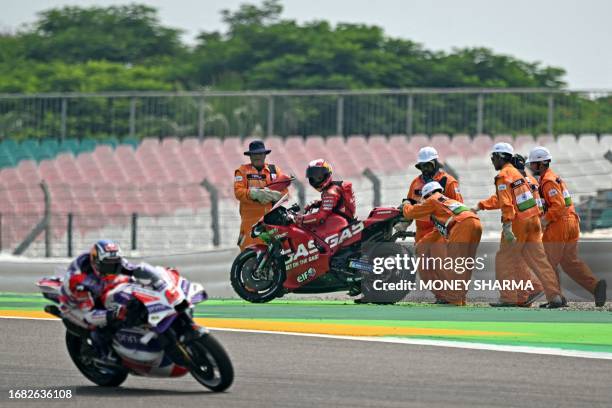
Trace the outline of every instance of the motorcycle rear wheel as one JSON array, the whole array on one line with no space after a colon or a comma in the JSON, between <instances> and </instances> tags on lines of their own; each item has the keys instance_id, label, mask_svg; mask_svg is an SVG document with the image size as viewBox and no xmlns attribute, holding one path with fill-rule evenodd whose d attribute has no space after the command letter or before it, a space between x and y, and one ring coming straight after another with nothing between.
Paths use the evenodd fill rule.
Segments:
<instances>
[{"instance_id":1,"label":"motorcycle rear wheel","mask_svg":"<svg viewBox=\"0 0 612 408\"><path fill-rule=\"evenodd\" d=\"M408 294L410 290L386 291L378 291L374 289L373 281L379 279L384 282L399 282L403 280L413 282L415 281L416 275L407 271L395 269L384 270L383 275L367 275L362 283L361 289L363 294L362 303L387 304L393 304L402 301ZM414 256L413 252L408 248L396 242L392 243L385 242L379 243L370 249L368 254L371 259L393 257L406 254L411 257Z\"/></svg>"},{"instance_id":2,"label":"motorcycle rear wheel","mask_svg":"<svg viewBox=\"0 0 612 408\"><path fill-rule=\"evenodd\" d=\"M211 334L207 334L185 345L187 348L192 360L192 366L189 373L201 384L213 391L218 392L224 391L232 385L234 376L232 363L226 351L216 339Z\"/></svg>"},{"instance_id":3,"label":"motorcycle rear wheel","mask_svg":"<svg viewBox=\"0 0 612 408\"><path fill-rule=\"evenodd\" d=\"M253 303L263 303L268 302L284 294L284 289L283 284L285 280L285 272L283 268L275 265L274 260L270 261L268 268L272 268L272 278L265 281L254 277L253 274L255 272L257 253L251 249L245 249L234 261L231 268L230 278L232 286L236 293L243 299ZM248 281L249 279L258 285L261 284L261 288L248 287Z\"/></svg>"},{"instance_id":4,"label":"motorcycle rear wheel","mask_svg":"<svg viewBox=\"0 0 612 408\"><path fill-rule=\"evenodd\" d=\"M86 343L86 338L79 336L67 331L65 337L67 349L72 360L78 369L87 379L100 386L109 387L117 387L125 381L128 375L128 371L123 369L116 368L98 367L92 364L87 364L84 360L87 354L87 348L93 349L93 346Z\"/></svg>"}]
</instances>

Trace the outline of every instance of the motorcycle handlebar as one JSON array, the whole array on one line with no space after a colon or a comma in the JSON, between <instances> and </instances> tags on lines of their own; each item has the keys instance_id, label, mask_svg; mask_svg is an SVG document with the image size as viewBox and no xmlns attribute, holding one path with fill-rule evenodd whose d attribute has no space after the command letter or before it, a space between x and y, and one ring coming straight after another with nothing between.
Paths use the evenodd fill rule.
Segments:
<instances>
[{"instance_id":1,"label":"motorcycle handlebar","mask_svg":"<svg viewBox=\"0 0 612 408\"><path fill-rule=\"evenodd\" d=\"M295 203L290 207L288 208L288 212L289 211L296 213L300 211L300 207L299 204Z\"/></svg>"}]
</instances>

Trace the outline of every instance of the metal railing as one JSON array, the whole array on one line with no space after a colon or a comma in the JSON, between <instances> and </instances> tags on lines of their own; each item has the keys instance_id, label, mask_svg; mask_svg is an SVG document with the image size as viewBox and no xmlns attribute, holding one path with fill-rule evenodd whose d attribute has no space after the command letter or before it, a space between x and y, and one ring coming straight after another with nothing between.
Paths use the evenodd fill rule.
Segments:
<instances>
[{"instance_id":1,"label":"metal railing","mask_svg":"<svg viewBox=\"0 0 612 408\"><path fill-rule=\"evenodd\" d=\"M593 90L575 91L544 89L458 89L405 89L346 91L317 90L228 92L212 91L171 93L167 92L56 93L50 94L0 94L0 136L17 138L38 137L78 138L115 136L119 137L172 136L182 137L291 135L412 134L458 133L469 134L612 133L612 90Z\"/></svg>"}]
</instances>

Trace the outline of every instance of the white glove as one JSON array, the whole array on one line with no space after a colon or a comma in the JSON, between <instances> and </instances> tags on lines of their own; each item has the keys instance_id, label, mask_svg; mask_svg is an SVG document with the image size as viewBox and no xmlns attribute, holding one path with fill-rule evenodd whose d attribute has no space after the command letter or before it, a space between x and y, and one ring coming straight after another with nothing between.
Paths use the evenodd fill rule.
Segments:
<instances>
[{"instance_id":1,"label":"white glove","mask_svg":"<svg viewBox=\"0 0 612 408\"><path fill-rule=\"evenodd\" d=\"M281 192L273 190L270 190L268 187L264 188L264 192L265 196L269 199L270 202L274 202L279 201L283 194Z\"/></svg>"},{"instance_id":2,"label":"white glove","mask_svg":"<svg viewBox=\"0 0 612 408\"><path fill-rule=\"evenodd\" d=\"M267 204L271 201L267 194L265 193L264 189L256 188L250 188L249 191L249 196L252 200L257 201L263 204Z\"/></svg>"},{"instance_id":3,"label":"white glove","mask_svg":"<svg viewBox=\"0 0 612 408\"><path fill-rule=\"evenodd\" d=\"M504 223L502 233L505 240L512 243L516 241L516 238L512 230L512 223Z\"/></svg>"},{"instance_id":4,"label":"white glove","mask_svg":"<svg viewBox=\"0 0 612 408\"><path fill-rule=\"evenodd\" d=\"M403 221L398 223L394 225L394 228L398 231L400 231L405 232L411 224L413 220L406 220L408 221Z\"/></svg>"}]
</instances>

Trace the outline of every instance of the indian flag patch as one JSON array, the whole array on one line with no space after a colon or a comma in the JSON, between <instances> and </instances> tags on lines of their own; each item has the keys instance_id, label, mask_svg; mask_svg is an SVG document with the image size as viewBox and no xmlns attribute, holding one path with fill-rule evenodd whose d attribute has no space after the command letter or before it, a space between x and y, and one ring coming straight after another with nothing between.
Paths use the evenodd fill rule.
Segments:
<instances>
[{"instance_id":1,"label":"indian flag patch","mask_svg":"<svg viewBox=\"0 0 612 408\"><path fill-rule=\"evenodd\" d=\"M467 207L460 203L453 203L448 206L451 211L456 215L457 215L465 211L469 211L469 209Z\"/></svg>"},{"instance_id":2,"label":"indian flag patch","mask_svg":"<svg viewBox=\"0 0 612 408\"><path fill-rule=\"evenodd\" d=\"M537 204L533 196L530 191L526 191L516 197L516 201L519 211L524 211L537 205Z\"/></svg>"}]
</instances>

